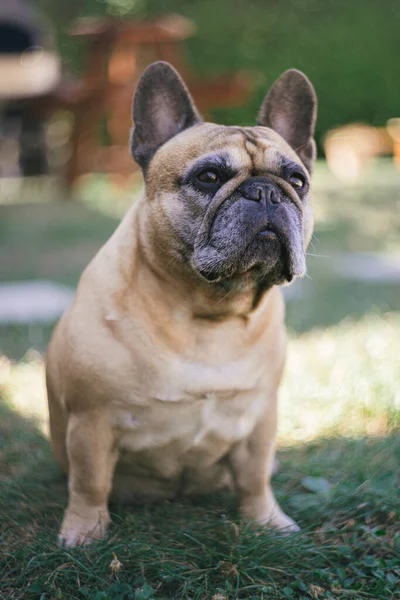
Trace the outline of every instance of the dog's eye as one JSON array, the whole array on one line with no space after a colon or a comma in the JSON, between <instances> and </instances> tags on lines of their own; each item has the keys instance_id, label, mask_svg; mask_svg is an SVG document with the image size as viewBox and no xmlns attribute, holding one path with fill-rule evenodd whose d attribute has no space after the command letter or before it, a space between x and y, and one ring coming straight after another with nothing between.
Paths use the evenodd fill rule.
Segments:
<instances>
[{"instance_id":1,"label":"dog's eye","mask_svg":"<svg viewBox=\"0 0 400 600\"><path fill-rule=\"evenodd\" d=\"M302 189L305 185L305 179L303 175L299 173L293 173L289 178L289 182L292 187L298 190Z\"/></svg>"},{"instance_id":2,"label":"dog's eye","mask_svg":"<svg viewBox=\"0 0 400 600\"><path fill-rule=\"evenodd\" d=\"M209 169L205 169L205 170L199 173L196 178L200 183L214 186L219 184L221 181L219 174L214 170Z\"/></svg>"}]
</instances>

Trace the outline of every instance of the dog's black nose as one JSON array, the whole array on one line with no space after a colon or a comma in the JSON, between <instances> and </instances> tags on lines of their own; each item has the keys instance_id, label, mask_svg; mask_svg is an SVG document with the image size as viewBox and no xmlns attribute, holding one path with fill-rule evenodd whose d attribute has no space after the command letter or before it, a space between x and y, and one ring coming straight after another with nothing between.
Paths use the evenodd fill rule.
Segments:
<instances>
[{"instance_id":1,"label":"dog's black nose","mask_svg":"<svg viewBox=\"0 0 400 600\"><path fill-rule=\"evenodd\" d=\"M265 204L277 204L281 201L279 192L276 187L271 181L264 177L251 177L241 184L238 190L243 197L250 200L264 203Z\"/></svg>"}]
</instances>

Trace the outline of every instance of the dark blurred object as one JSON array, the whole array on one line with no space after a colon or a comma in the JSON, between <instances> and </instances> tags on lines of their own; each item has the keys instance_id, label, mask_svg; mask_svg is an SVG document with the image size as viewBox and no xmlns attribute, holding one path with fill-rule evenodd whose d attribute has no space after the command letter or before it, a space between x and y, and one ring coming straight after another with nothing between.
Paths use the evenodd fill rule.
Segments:
<instances>
[{"instance_id":1,"label":"dark blurred object","mask_svg":"<svg viewBox=\"0 0 400 600\"><path fill-rule=\"evenodd\" d=\"M132 95L138 80L145 67L155 60L166 60L175 66L185 78L201 111L211 107L240 105L246 101L251 85L243 74L224 75L212 80L199 81L190 74L185 60L182 42L195 33L195 27L191 21L178 15L172 15L150 22L141 22L91 18L78 19L69 34L85 41L85 64L82 76L76 80L63 80L54 92L40 103L40 107L45 113L54 108L73 113L71 145L66 166L66 180L68 187L81 175L93 172L108 172L128 176L136 168L130 156L128 147L131 116Z\"/></svg>"},{"instance_id":2,"label":"dark blurred object","mask_svg":"<svg viewBox=\"0 0 400 600\"><path fill-rule=\"evenodd\" d=\"M47 151L45 137L45 121L38 118L33 109L37 98L46 95L57 86L60 76L60 66L58 57L54 50L50 29L41 16L25 0L0 0L0 176L35 175L47 172Z\"/></svg>"}]
</instances>

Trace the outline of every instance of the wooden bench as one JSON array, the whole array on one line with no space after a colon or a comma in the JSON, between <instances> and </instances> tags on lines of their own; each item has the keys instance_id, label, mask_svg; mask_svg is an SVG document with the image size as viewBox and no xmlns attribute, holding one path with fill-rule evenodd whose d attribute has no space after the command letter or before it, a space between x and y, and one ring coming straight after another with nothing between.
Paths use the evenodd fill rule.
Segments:
<instances>
[{"instance_id":1,"label":"wooden bench","mask_svg":"<svg viewBox=\"0 0 400 600\"><path fill-rule=\"evenodd\" d=\"M131 118L132 95L139 78L146 66L155 60L165 60L174 65L184 77L200 110L204 112L211 108L242 105L247 99L252 86L248 78L242 73L223 75L207 80L199 80L191 74L185 59L183 42L194 34L195 28L192 22L178 15L173 15L151 22L122 21L111 19L79 19L69 34L84 43L85 63L82 75L79 79L69 80L64 79L53 93L37 102L36 109L46 114L56 109L63 109L73 113L73 123L70 156L64 171L68 188L83 174L95 172L117 173L128 177L137 167L130 156L128 147ZM104 137L108 138L105 144Z\"/></svg>"}]
</instances>

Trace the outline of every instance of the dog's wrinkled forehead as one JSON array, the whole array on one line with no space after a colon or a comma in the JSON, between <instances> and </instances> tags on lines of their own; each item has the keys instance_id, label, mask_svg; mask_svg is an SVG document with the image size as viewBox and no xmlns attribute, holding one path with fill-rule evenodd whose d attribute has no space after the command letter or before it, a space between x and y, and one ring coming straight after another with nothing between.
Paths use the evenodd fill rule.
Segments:
<instances>
[{"instance_id":1,"label":"dog's wrinkled forehead","mask_svg":"<svg viewBox=\"0 0 400 600\"><path fill-rule=\"evenodd\" d=\"M288 158L301 165L300 160L292 148L277 134L272 130L266 127L234 127L222 126L209 123L201 123L179 134L170 140L159 149L150 164L147 175L147 183L156 182L162 179L165 186L170 178L175 181L176 177L182 177L194 167L204 164L205 168L214 165L229 169L237 173L247 173L257 174L267 172L278 174L283 161Z\"/></svg>"}]
</instances>

